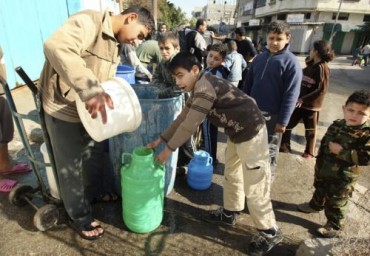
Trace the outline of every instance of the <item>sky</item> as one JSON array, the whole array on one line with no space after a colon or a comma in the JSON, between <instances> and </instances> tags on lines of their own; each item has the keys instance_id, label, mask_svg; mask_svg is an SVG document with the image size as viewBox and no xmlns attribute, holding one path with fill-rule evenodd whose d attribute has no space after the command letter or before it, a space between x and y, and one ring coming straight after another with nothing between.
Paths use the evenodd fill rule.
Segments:
<instances>
[{"instance_id":1,"label":"sky","mask_svg":"<svg viewBox=\"0 0 370 256\"><path fill-rule=\"evenodd\" d=\"M191 17L191 12L193 11L194 7L202 7L206 5L207 4L207 0L169 0L167 1L173 3L176 7L180 7L186 14L186 17L189 18Z\"/></svg>"}]
</instances>

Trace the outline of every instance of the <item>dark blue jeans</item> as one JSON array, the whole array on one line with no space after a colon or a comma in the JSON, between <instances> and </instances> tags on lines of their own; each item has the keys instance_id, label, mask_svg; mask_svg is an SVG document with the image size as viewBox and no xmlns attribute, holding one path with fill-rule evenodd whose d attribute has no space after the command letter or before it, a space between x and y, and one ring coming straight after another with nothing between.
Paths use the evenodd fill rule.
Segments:
<instances>
[{"instance_id":1,"label":"dark blue jeans","mask_svg":"<svg viewBox=\"0 0 370 256\"><path fill-rule=\"evenodd\" d=\"M268 134L269 151L270 157L271 174L272 180L274 180L276 171L277 163L282 136L282 133L277 133L275 132L275 128L277 121L278 115L274 115L264 112L262 112L265 118Z\"/></svg>"}]
</instances>

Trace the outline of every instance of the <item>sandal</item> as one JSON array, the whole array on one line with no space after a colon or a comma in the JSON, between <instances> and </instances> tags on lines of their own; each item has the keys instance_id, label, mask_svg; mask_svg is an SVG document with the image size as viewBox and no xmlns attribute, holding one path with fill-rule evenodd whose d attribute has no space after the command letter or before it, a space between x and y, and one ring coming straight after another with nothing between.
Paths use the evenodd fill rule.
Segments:
<instances>
[{"instance_id":1,"label":"sandal","mask_svg":"<svg viewBox=\"0 0 370 256\"><path fill-rule=\"evenodd\" d=\"M104 233L104 231L101 226L102 225L97 224L98 223L94 221L90 223L85 224L80 226L73 222L74 221L69 221L69 225L84 239L89 240L95 240L102 237ZM103 231L97 235L89 236L83 233L83 232L94 231L94 230L98 231L98 229L101 229ZM94 223L96 223L97 225L95 226L91 225Z\"/></svg>"},{"instance_id":2,"label":"sandal","mask_svg":"<svg viewBox=\"0 0 370 256\"><path fill-rule=\"evenodd\" d=\"M15 187L18 182L19 181L8 179L4 179L0 180L0 192L9 192Z\"/></svg>"},{"instance_id":3,"label":"sandal","mask_svg":"<svg viewBox=\"0 0 370 256\"><path fill-rule=\"evenodd\" d=\"M32 170L30 166L28 164L24 163L21 163L14 165L9 171L5 172L0 172L0 174L4 176L16 174L21 174L30 172Z\"/></svg>"}]
</instances>

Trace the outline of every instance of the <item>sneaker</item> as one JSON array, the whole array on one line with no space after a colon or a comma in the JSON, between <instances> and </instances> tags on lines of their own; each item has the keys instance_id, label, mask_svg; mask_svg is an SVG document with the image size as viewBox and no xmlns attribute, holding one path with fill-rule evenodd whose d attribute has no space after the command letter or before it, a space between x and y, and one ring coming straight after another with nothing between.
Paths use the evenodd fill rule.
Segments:
<instances>
[{"instance_id":1,"label":"sneaker","mask_svg":"<svg viewBox=\"0 0 370 256\"><path fill-rule=\"evenodd\" d=\"M184 176L185 176L186 172L186 167L182 166L181 167L177 167L176 170L176 175L177 177Z\"/></svg>"},{"instance_id":2,"label":"sneaker","mask_svg":"<svg viewBox=\"0 0 370 256\"><path fill-rule=\"evenodd\" d=\"M279 152L287 153L291 153L292 152L290 146L289 146L285 144L281 144L279 150Z\"/></svg>"},{"instance_id":3,"label":"sneaker","mask_svg":"<svg viewBox=\"0 0 370 256\"><path fill-rule=\"evenodd\" d=\"M235 213L227 214L224 212L224 208L222 207L221 207L216 210L212 211L211 210L205 218L205 221L212 223L223 224L227 225L232 226L236 224L236 218Z\"/></svg>"},{"instance_id":4,"label":"sneaker","mask_svg":"<svg viewBox=\"0 0 370 256\"><path fill-rule=\"evenodd\" d=\"M260 256L264 255L272 249L272 248L283 240L283 236L281 231L278 228L275 235L266 234L265 232L260 231L258 235L252 238L252 240L249 246L247 251L248 255L255 256Z\"/></svg>"},{"instance_id":5,"label":"sneaker","mask_svg":"<svg viewBox=\"0 0 370 256\"><path fill-rule=\"evenodd\" d=\"M309 203L306 202L306 203L301 204L297 205L298 210L305 213L315 213L319 212L319 211L312 208L309 204Z\"/></svg>"},{"instance_id":6,"label":"sneaker","mask_svg":"<svg viewBox=\"0 0 370 256\"><path fill-rule=\"evenodd\" d=\"M338 235L339 230L336 230L333 226L333 225L328 222L324 226L317 229L318 233L325 238L332 238Z\"/></svg>"}]
</instances>

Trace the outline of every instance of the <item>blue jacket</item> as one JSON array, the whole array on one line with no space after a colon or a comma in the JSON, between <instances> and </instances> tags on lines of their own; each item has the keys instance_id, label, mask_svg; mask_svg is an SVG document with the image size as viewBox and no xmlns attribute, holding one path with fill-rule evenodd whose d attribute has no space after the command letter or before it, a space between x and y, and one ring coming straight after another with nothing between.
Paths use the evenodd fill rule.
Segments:
<instances>
[{"instance_id":1,"label":"blue jacket","mask_svg":"<svg viewBox=\"0 0 370 256\"><path fill-rule=\"evenodd\" d=\"M243 89L246 93L255 99L260 110L274 115L278 115L277 123L287 127L291 114L294 110L299 96L302 77L302 68L296 57L289 50L289 44L283 50L272 55L266 47L264 51L255 57L250 67Z\"/></svg>"},{"instance_id":2,"label":"blue jacket","mask_svg":"<svg viewBox=\"0 0 370 256\"><path fill-rule=\"evenodd\" d=\"M236 51L231 51L226 57L224 66L230 70L230 74L227 78L228 80L233 82L237 82L242 79L242 73L245 68L246 68L247 64L242 55L240 54Z\"/></svg>"}]
</instances>

